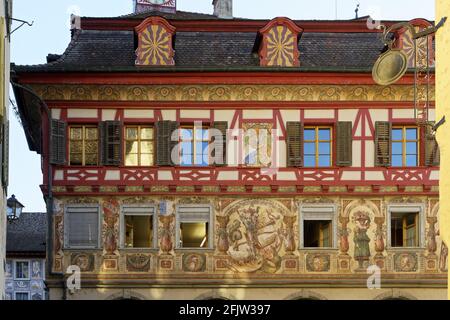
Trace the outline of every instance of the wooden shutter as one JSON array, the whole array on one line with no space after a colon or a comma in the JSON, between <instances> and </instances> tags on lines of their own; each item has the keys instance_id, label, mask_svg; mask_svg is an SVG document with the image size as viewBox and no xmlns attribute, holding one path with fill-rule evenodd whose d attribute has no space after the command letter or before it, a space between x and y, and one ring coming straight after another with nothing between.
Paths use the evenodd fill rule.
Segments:
<instances>
[{"instance_id":1,"label":"wooden shutter","mask_svg":"<svg viewBox=\"0 0 450 320\"><path fill-rule=\"evenodd\" d=\"M391 132L392 126L390 122L386 121L379 121L375 123L375 166L384 166L386 167L391 165Z\"/></svg>"},{"instance_id":2,"label":"wooden shutter","mask_svg":"<svg viewBox=\"0 0 450 320\"><path fill-rule=\"evenodd\" d=\"M169 152L169 162L170 166L179 165L180 161L179 156L179 152L178 148L179 140L178 135L176 138L172 139L172 135L175 135L174 132L178 132L179 127L179 123L175 121L170 121L169 128L169 143L170 147ZM177 150L173 159L172 157L172 150L174 150L177 149Z\"/></svg>"},{"instance_id":3,"label":"wooden shutter","mask_svg":"<svg viewBox=\"0 0 450 320\"><path fill-rule=\"evenodd\" d=\"M156 123L156 140L157 138L156 147L157 147L156 154L156 164L159 166L170 166L174 165L177 161L177 159L172 159L171 157L172 149L178 145L178 140L172 141L172 133L177 130L179 126L177 122L165 120L166 121L160 121Z\"/></svg>"},{"instance_id":4,"label":"wooden shutter","mask_svg":"<svg viewBox=\"0 0 450 320\"><path fill-rule=\"evenodd\" d=\"M428 166L439 166L440 164L440 151L438 143L435 136L432 131L432 128L434 124L435 123L431 122L425 127L425 165Z\"/></svg>"},{"instance_id":5,"label":"wooden shutter","mask_svg":"<svg viewBox=\"0 0 450 320\"><path fill-rule=\"evenodd\" d=\"M66 135L67 130L67 126L66 122L54 119L52 119L51 124L51 150L50 163L57 165L64 165L66 162L66 155L67 133Z\"/></svg>"},{"instance_id":6,"label":"wooden shutter","mask_svg":"<svg viewBox=\"0 0 450 320\"><path fill-rule=\"evenodd\" d=\"M2 140L3 138L2 147L2 151L1 149L2 155L1 159L2 167L2 184L5 189L7 185L8 187L9 179L9 121L6 121L2 126Z\"/></svg>"},{"instance_id":7,"label":"wooden shutter","mask_svg":"<svg viewBox=\"0 0 450 320\"><path fill-rule=\"evenodd\" d=\"M111 166L120 166L122 157L122 130L122 123L119 121L105 121L100 123L101 157L101 161L102 165Z\"/></svg>"},{"instance_id":8,"label":"wooden shutter","mask_svg":"<svg viewBox=\"0 0 450 320\"><path fill-rule=\"evenodd\" d=\"M286 131L287 135L286 139L287 145L287 167L299 167L303 166L303 124L300 122L287 122Z\"/></svg>"},{"instance_id":9,"label":"wooden shutter","mask_svg":"<svg viewBox=\"0 0 450 320\"><path fill-rule=\"evenodd\" d=\"M222 134L222 141L217 141L213 138L214 147L214 151L212 155L213 159L217 158L222 159L222 163L214 164L217 166L226 166L227 164L227 155L226 151L227 143L227 136L228 122L226 121L218 121L213 123L213 128L219 130Z\"/></svg>"},{"instance_id":10,"label":"wooden shutter","mask_svg":"<svg viewBox=\"0 0 450 320\"><path fill-rule=\"evenodd\" d=\"M336 128L336 166L352 166L352 122L338 122Z\"/></svg>"}]
</instances>

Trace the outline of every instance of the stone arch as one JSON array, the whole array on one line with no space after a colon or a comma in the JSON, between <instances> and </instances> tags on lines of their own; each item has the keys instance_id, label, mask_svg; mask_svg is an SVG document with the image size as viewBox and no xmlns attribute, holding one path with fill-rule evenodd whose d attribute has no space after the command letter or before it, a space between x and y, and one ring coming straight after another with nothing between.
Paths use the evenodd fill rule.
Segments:
<instances>
[{"instance_id":1,"label":"stone arch","mask_svg":"<svg viewBox=\"0 0 450 320\"><path fill-rule=\"evenodd\" d=\"M285 298L284 300L328 300L325 296L309 290L302 290L301 292L297 292L290 295Z\"/></svg>"},{"instance_id":2,"label":"stone arch","mask_svg":"<svg viewBox=\"0 0 450 320\"><path fill-rule=\"evenodd\" d=\"M196 300L237 300L235 297L229 294L225 294L221 293L216 290L212 290L202 294L195 298L193 299Z\"/></svg>"},{"instance_id":3,"label":"stone arch","mask_svg":"<svg viewBox=\"0 0 450 320\"><path fill-rule=\"evenodd\" d=\"M123 292L118 292L107 297L105 300L148 300L146 297L138 293L132 291L126 290L121 291Z\"/></svg>"},{"instance_id":4,"label":"stone arch","mask_svg":"<svg viewBox=\"0 0 450 320\"><path fill-rule=\"evenodd\" d=\"M408 293L402 292L391 291L379 295L374 298L374 300L418 300L417 298L412 295Z\"/></svg>"},{"instance_id":5,"label":"stone arch","mask_svg":"<svg viewBox=\"0 0 450 320\"><path fill-rule=\"evenodd\" d=\"M370 210L374 215L374 217L380 217L385 218L384 214L381 210L381 208L378 208L373 202L369 200L357 199L358 200L354 200L347 205L344 209L342 213L342 216L348 218L352 215L354 211L355 211L361 207L364 207Z\"/></svg>"}]
</instances>

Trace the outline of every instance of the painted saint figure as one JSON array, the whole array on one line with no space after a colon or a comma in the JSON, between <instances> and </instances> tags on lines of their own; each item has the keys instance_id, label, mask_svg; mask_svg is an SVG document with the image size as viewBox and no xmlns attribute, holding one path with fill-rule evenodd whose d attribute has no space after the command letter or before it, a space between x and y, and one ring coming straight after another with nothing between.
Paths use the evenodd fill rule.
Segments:
<instances>
[{"instance_id":1,"label":"painted saint figure","mask_svg":"<svg viewBox=\"0 0 450 320\"><path fill-rule=\"evenodd\" d=\"M369 261L370 257L370 239L367 234L370 224L371 220L367 213L363 212L357 212L354 219L356 224L353 241L355 245L354 254L354 258L358 263L358 269L364 269L364 262Z\"/></svg>"}]
</instances>

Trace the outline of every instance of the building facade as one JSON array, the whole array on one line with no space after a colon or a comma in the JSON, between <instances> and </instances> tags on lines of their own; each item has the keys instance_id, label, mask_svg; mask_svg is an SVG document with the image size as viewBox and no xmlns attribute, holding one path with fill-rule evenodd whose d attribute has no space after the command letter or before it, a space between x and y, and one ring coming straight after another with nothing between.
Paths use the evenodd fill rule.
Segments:
<instances>
[{"instance_id":1,"label":"building facade","mask_svg":"<svg viewBox=\"0 0 450 320\"><path fill-rule=\"evenodd\" d=\"M414 107L414 73L408 72L398 83L386 86L375 85L371 68L384 48L378 30L368 28L365 19L338 21L296 21L280 17L269 21L231 18L231 1L214 1L215 15L174 11L175 0L118 18L79 18L74 26L71 43L63 55L49 55L44 66L12 66L13 86L30 149L43 155L43 192L50 204L47 282L51 299L211 299L373 299L396 298L419 299L445 299L447 290L447 248L439 238L439 148L427 125L417 125ZM395 45L405 52L410 67L427 52L426 46L415 56L410 32L401 30L395 34ZM67 268L75 264L82 270L80 290L67 290ZM434 121L434 81L430 86L428 120ZM368 289L368 277L380 273L380 289ZM429 22L418 18L412 22L418 29L430 26Z\"/></svg>"},{"instance_id":2,"label":"building facade","mask_svg":"<svg viewBox=\"0 0 450 320\"><path fill-rule=\"evenodd\" d=\"M46 213L33 213L23 212L17 220L8 224L7 235L7 245L5 279L5 300L44 300L47 296L45 281L46 249L47 217Z\"/></svg>"},{"instance_id":3,"label":"building facade","mask_svg":"<svg viewBox=\"0 0 450 320\"><path fill-rule=\"evenodd\" d=\"M8 135L9 131L8 120L9 90L9 43L10 41L9 34L11 22L10 18L12 11L12 1L8 0L0 1L0 127L0 155L1 171L0 194L0 282L0 299L4 298L4 272L6 245L6 200L8 180Z\"/></svg>"},{"instance_id":4,"label":"building facade","mask_svg":"<svg viewBox=\"0 0 450 320\"><path fill-rule=\"evenodd\" d=\"M450 84L450 79L447 74L450 70L450 59L448 59L450 51L450 24L446 23L436 36L436 57L441 61L436 71L436 86L437 90L436 101L436 109L437 119L440 119L444 116L449 114L450 95L446 89ZM450 162L448 150L449 150L448 143L446 136L450 133L448 124L444 124L437 132L438 141L442 151L441 156L442 162L444 166L448 166ZM441 210L442 238L447 244L450 240L450 209L450 205L444 201ZM440 21L441 18L448 17L450 10L450 3L443 0L436 0L436 21ZM450 186L447 173L445 168L441 177L440 188L440 197L445 200L445 195L450 190ZM450 289L447 297L450 299Z\"/></svg>"}]
</instances>

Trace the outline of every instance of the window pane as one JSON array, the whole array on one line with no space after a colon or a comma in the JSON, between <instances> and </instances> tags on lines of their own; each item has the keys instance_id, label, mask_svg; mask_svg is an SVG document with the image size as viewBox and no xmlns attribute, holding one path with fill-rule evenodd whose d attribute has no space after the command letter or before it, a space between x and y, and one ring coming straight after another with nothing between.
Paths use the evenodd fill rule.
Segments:
<instances>
[{"instance_id":1,"label":"window pane","mask_svg":"<svg viewBox=\"0 0 450 320\"><path fill-rule=\"evenodd\" d=\"M82 153L83 150L82 147L83 146L82 141L71 141L70 146L70 152L73 153Z\"/></svg>"},{"instance_id":2,"label":"window pane","mask_svg":"<svg viewBox=\"0 0 450 320\"><path fill-rule=\"evenodd\" d=\"M27 293L22 293L18 292L16 293L15 294L15 300L22 301L30 300L29 299L29 294Z\"/></svg>"},{"instance_id":3,"label":"window pane","mask_svg":"<svg viewBox=\"0 0 450 320\"><path fill-rule=\"evenodd\" d=\"M330 140L331 138L331 130L329 129L319 129L319 140Z\"/></svg>"},{"instance_id":4,"label":"window pane","mask_svg":"<svg viewBox=\"0 0 450 320\"><path fill-rule=\"evenodd\" d=\"M71 153L70 156L70 164L73 165L82 165L82 154L80 153Z\"/></svg>"},{"instance_id":5,"label":"window pane","mask_svg":"<svg viewBox=\"0 0 450 320\"><path fill-rule=\"evenodd\" d=\"M138 154L126 154L125 157L125 165L128 166L138 166Z\"/></svg>"},{"instance_id":6,"label":"window pane","mask_svg":"<svg viewBox=\"0 0 450 320\"><path fill-rule=\"evenodd\" d=\"M90 127L86 128L85 133L86 134L85 138L89 140L97 140L98 136L98 132L97 128L88 128Z\"/></svg>"},{"instance_id":7,"label":"window pane","mask_svg":"<svg viewBox=\"0 0 450 320\"><path fill-rule=\"evenodd\" d=\"M91 212L84 213L76 212L68 212L69 220L69 245L72 246L89 247L93 247L97 246L98 242L98 214Z\"/></svg>"},{"instance_id":8,"label":"window pane","mask_svg":"<svg viewBox=\"0 0 450 320\"><path fill-rule=\"evenodd\" d=\"M153 220L151 215L142 215L136 216L126 215L125 218L126 233L125 236L125 247L130 248L148 248L153 246Z\"/></svg>"},{"instance_id":9,"label":"window pane","mask_svg":"<svg viewBox=\"0 0 450 320\"><path fill-rule=\"evenodd\" d=\"M257 153L256 151L252 151L246 156L245 161L245 163L248 164L256 164L257 160Z\"/></svg>"},{"instance_id":10,"label":"window pane","mask_svg":"<svg viewBox=\"0 0 450 320\"><path fill-rule=\"evenodd\" d=\"M403 153L403 144L400 142L396 142L392 143L392 154L397 155L402 155Z\"/></svg>"},{"instance_id":11,"label":"window pane","mask_svg":"<svg viewBox=\"0 0 450 320\"><path fill-rule=\"evenodd\" d=\"M86 141L85 144L85 152L90 153L97 153L98 151L98 145L97 141Z\"/></svg>"},{"instance_id":12,"label":"window pane","mask_svg":"<svg viewBox=\"0 0 450 320\"><path fill-rule=\"evenodd\" d=\"M141 154L141 161L140 165L143 166L153 166L154 164L154 159L153 154Z\"/></svg>"},{"instance_id":13,"label":"window pane","mask_svg":"<svg viewBox=\"0 0 450 320\"><path fill-rule=\"evenodd\" d=\"M203 248L208 247L208 223L204 222L200 223L180 223L181 239L181 246L184 248Z\"/></svg>"},{"instance_id":14,"label":"window pane","mask_svg":"<svg viewBox=\"0 0 450 320\"><path fill-rule=\"evenodd\" d=\"M305 156L304 159L304 166L307 167L313 167L317 166L315 164L315 160L316 160L315 156Z\"/></svg>"},{"instance_id":15,"label":"window pane","mask_svg":"<svg viewBox=\"0 0 450 320\"><path fill-rule=\"evenodd\" d=\"M141 139L148 140L153 140L153 128L147 127L143 127L145 128L141 128Z\"/></svg>"},{"instance_id":16,"label":"window pane","mask_svg":"<svg viewBox=\"0 0 450 320\"><path fill-rule=\"evenodd\" d=\"M324 167L331 166L331 157L329 156L320 155L319 158L319 165L320 167Z\"/></svg>"},{"instance_id":17,"label":"window pane","mask_svg":"<svg viewBox=\"0 0 450 320\"><path fill-rule=\"evenodd\" d=\"M396 129L392 129L392 139L395 140L403 140L403 130L400 128L394 128Z\"/></svg>"},{"instance_id":18,"label":"window pane","mask_svg":"<svg viewBox=\"0 0 450 320\"><path fill-rule=\"evenodd\" d=\"M191 142L182 142L181 145L181 151L182 155L192 155L193 153L193 146Z\"/></svg>"},{"instance_id":19,"label":"window pane","mask_svg":"<svg viewBox=\"0 0 450 320\"><path fill-rule=\"evenodd\" d=\"M208 157L207 155L199 154L200 155L196 155L195 164L201 166L207 166L208 164Z\"/></svg>"},{"instance_id":20,"label":"window pane","mask_svg":"<svg viewBox=\"0 0 450 320\"><path fill-rule=\"evenodd\" d=\"M401 155L393 155L392 158L392 166L400 167L403 166L403 160Z\"/></svg>"},{"instance_id":21,"label":"window pane","mask_svg":"<svg viewBox=\"0 0 450 320\"><path fill-rule=\"evenodd\" d=\"M313 140L313 142L316 138L315 129L304 129L304 140Z\"/></svg>"},{"instance_id":22,"label":"window pane","mask_svg":"<svg viewBox=\"0 0 450 320\"><path fill-rule=\"evenodd\" d=\"M193 138L192 129L181 129L181 139L184 140L192 140Z\"/></svg>"},{"instance_id":23,"label":"window pane","mask_svg":"<svg viewBox=\"0 0 450 320\"><path fill-rule=\"evenodd\" d=\"M407 155L406 158L406 166L417 166L417 156L415 155Z\"/></svg>"},{"instance_id":24,"label":"window pane","mask_svg":"<svg viewBox=\"0 0 450 320\"><path fill-rule=\"evenodd\" d=\"M330 143L325 143L321 142L323 143L319 143L319 154L324 155L329 155L330 153Z\"/></svg>"},{"instance_id":25,"label":"window pane","mask_svg":"<svg viewBox=\"0 0 450 320\"><path fill-rule=\"evenodd\" d=\"M98 163L98 157L97 153L86 153L85 158L85 165L97 165Z\"/></svg>"},{"instance_id":26,"label":"window pane","mask_svg":"<svg viewBox=\"0 0 450 320\"><path fill-rule=\"evenodd\" d=\"M143 141L145 142L141 142L141 153L153 153L153 145L154 147L153 141Z\"/></svg>"},{"instance_id":27,"label":"window pane","mask_svg":"<svg viewBox=\"0 0 450 320\"><path fill-rule=\"evenodd\" d=\"M73 126L70 130L70 138L74 140L81 140L82 138L82 128L73 128Z\"/></svg>"},{"instance_id":28,"label":"window pane","mask_svg":"<svg viewBox=\"0 0 450 320\"><path fill-rule=\"evenodd\" d=\"M391 218L391 245L394 247L403 247L403 219L401 215L392 213Z\"/></svg>"},{"instance_id":29,"label":"window pane","mask_svg":"<svg viewBox=\"0 0 450 320\"><path fill-rule=\"evenodd\" d=\"M315 143L304 143L304 154L307 155L315 155L316 153L315 147Z\"/></svg>"},{"instance_id":30,"label":"window pane","mask_svg":"<svg viewBox=\"0 0 450 320\"><path fill-rule=\"evenodd\" d=\"M181 158L181 165L193 165L192 161L193 159L192 155L190 154L186 155L182 155Z\"/></svg>"},{"instance_id":31,"label":"window pane","mask_svg":"<svg viewBox=\"0 0 450 320\"><path fill-rule=\"evenodd\" d=\"M137 140L138 136L138 128L136 127L128 127L126 130L126 138L130 140Z\"/></svg>"},{"instance_id":32,"label":"window pane","mask_svg":"<svg viewBox=\"0 0 450 320\"><path fill-rule=\"evenodd\" d=\"M406 153L410 155L417 155L417 143L415 142L407 142L406 145Z\"/></svg>"},{"instance_id":33,"label":"window pane","mask_svg":"<svg viewBox=\"0 0 450 320\"><path fill-rule=\"evenodd\" d=\"M19 261L21 262L16 262L16 273L15 275L16 279L25 279L29 278L29 266L28 262L24 261Z\"/></svg>"},{"instance_id":34,"label":"window pane","mask_svg":"<svg viewBox=\"0 0 450 320\"><path fill-rule=\"evenodd\" d=\"M138 142L136 141L127 141L126 144L126 154L128 154L132 153L137 154L138 152Z\"/></svg>"},{"instance_id":35,"label":"window pane","mask_svg":"<svg viewBox=\"0 0 450 320\"><path fill-rule=\"evenodd\" d=\"M208 140L209 136L208 135L208 129L197 128L195 131L196 132L196 136L195 139L198 140Z\"/></svg>"},{"instance_id":36,"label":"window pane","mask_svg":"<svg viewBox=\"0 0 450 320\"><path fill-rule=\"evenodd\" d=\"M417 140L417 129L415 128L407 128L406 131L406 140Z\"/></svg>"}]
</instances>

